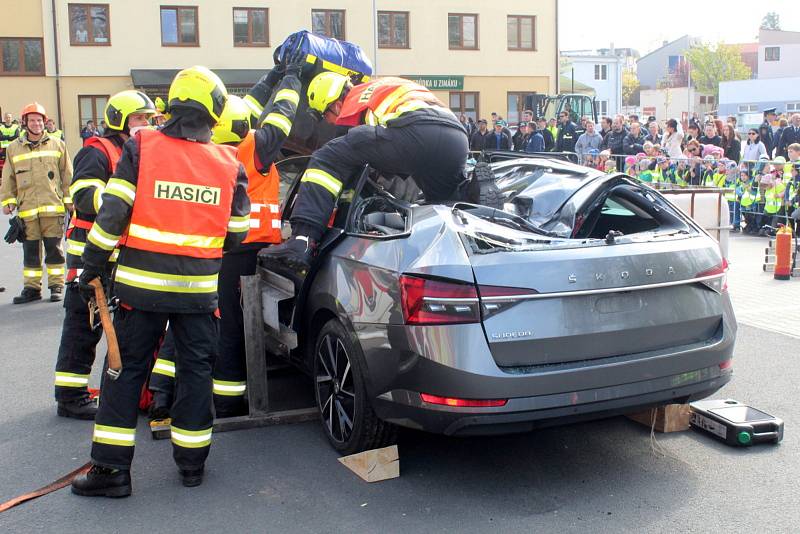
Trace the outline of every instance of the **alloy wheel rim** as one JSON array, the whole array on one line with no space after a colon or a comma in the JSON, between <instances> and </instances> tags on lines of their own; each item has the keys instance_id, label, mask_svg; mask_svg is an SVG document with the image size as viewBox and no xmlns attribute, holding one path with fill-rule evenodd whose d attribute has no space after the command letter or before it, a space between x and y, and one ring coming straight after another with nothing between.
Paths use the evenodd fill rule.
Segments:
<instances>
[{"instance_id":1,"label":"alloy wheel rim","mask_svg":"<svg viewBox=\"0 0 800 534\"><path fill-rule=\"evenodd\" d=\"M323 338L318 348L316 356L318 364L315 380L317 391L318 404L323 421L329 434L334 441L341 443L346 442L352 434L355 417L355 392L349 356L340 338L327 333Z\"/></svg>"}]
</instances>

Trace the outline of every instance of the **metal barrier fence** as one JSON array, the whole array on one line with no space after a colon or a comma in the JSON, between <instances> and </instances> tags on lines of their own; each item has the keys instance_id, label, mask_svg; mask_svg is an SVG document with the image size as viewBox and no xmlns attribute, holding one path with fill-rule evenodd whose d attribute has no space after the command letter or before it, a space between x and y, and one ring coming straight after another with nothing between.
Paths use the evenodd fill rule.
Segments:
<instances>
[{"instance_id":1,"label":"metal barrier fence","mask_svg":"<svg viewBox=\"0 0 800 534\"><path fill-rule=\"evenodd\" d=\"M479 160L494 161L518 157L555 158L585 165L607 172L623 172L660 191L681 190L716 190L723 194L728 204L730 221L734 229L739 229L744 221L748 232L755 233L767 227L769 232L780 224L787 224L797 230L800 226L800 177L792 177L792 163L784 160L744 160L737 162L724 158L692 156L670 157L662 155L647 156L624 154L611 154L607 156L589 156L581 162L577 154L570 152L555 153L551 152L535 153L518 152L507 150L486 150L479 153L471 152L471 156ZM668 165L662 168L658 165L659 159Z\"/></svg>"},{"instance_id":2,"label":"metal barrier fence","mask_svg":"<svg viewBox=\"0 0 800 534\"><path fill-rule=\"evenodd\" d=\"M766 160L744 160L737 162L723 158L679 157L653 156L645 157L617 154L613 154L609 157L626 163L633 156L637 169L624 168L623 172L639 177L642 172L650 173L646 182L657 189L692 188L699 187L727 189L725 197L728 202L731 222L735 230L740 228L743 218L749 232L757 232L766 227L768 232L782 224L787 224L796 229L800 214L800 176L792 177L792 167L800 163L788 162L784 159ZM658 161L667 165L653 174Z\"/></svg>"}]
</instances>

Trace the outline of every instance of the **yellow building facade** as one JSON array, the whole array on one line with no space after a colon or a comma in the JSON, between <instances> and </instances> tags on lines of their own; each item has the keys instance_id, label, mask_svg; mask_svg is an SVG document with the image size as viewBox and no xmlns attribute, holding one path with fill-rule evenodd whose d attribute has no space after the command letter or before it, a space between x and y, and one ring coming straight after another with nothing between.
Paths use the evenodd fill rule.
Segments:
<instances>
[{"instance_id":1,"label":"yellow building facade","mask_svg":"<svg viewBox=\"0 0 800 534\"><path fill-rule=\"evenodd\" d=\"M106 97L118 91L135 87L154 95L163 95L175 70L198 63L219 71L232 92L242 92L273 64L272 55L288 34L304 28L357 43L373 61L378 76L396 75L410 77L429 86L453 111L477 118L488 118L493 111L515 122L527 94L557 92L557 0L506 0L494 3L459 0L275 0L107 0L103 2L72 2L64 0L0 0L0 10L4 15L0 38L0 110L17 115L24 105L34 99L43 104L65 133L71 154L80 147L80 128L90 119L99 122Z\"/></svg>"}]
</instances>

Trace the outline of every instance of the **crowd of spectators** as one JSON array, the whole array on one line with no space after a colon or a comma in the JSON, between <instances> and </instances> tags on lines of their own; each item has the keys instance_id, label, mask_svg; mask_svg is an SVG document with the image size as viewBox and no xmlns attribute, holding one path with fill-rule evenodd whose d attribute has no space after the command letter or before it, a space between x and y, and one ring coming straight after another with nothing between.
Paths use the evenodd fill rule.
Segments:
<instances>
[{"instance_id":1,"label":"crowd of spectators","mask_svg":"<svg viewBox=\"0 0 800 534\"><path fill-rule=\"evenodd\" d=\"M590 117L582 117L579 125L572 121L568 113L562 111L557 120L535 119L532 110L524 110L516 131L512 134L503 118L492 112L491 124L483 118L475 122L461 115L461 121L470 139L470 150L511 150L530 153L545 152L575 153L579 163L607 172L624 172L630 176L659 187L702 187L725 188L734 232L745 226L747 232L760 232L777 224L781 218L792 223L792 215L800 216L800 112L780 121L765 114L765 122L760 128L750 129L744 140L739 135L735 117L728 117L726 121L711 117L703 122L696 116L682 123L672 118L659 123L652 115L642 122L637 115L602 117L598 127ZM779 127L773 131L772 123L777 123Z\"/></svg>"}]
</instances>

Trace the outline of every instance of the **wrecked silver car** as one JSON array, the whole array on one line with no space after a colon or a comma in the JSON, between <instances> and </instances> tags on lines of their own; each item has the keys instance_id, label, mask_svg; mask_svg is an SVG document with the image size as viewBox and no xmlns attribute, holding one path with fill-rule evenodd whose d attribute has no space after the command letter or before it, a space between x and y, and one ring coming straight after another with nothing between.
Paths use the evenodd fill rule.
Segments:
<instances>
[{"instance_id":1,"label":"wrecked silver car","mask_svg":"<svg viewBox=\"0 0 800 534\"><path fill-rule=\"evenodd\" d=\"M503 210L465 203L427 204L422 198L400 201L383 182L365 170L354 189L343 194L321 249L321 259L283 319L298 335L299 345L288 356L313 376L317 402L326 435L337 450L347 454L392 443L397 425L455 436L526 431L537 427L630 412L644 407L705 398L729 381L737 326L726 287L727 266L716 241L657 192L622 174L608 174L548 157L526 157L491 163L503 200ZM288 219L306 157L288 159L278 165L288 187L283 218Z\"/></svg>"}]
</instances>

